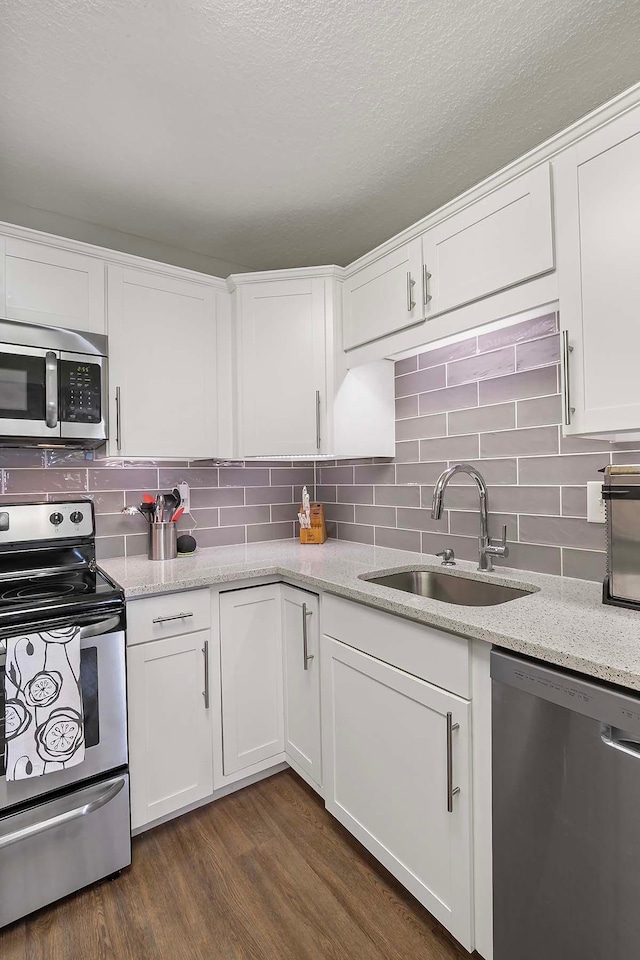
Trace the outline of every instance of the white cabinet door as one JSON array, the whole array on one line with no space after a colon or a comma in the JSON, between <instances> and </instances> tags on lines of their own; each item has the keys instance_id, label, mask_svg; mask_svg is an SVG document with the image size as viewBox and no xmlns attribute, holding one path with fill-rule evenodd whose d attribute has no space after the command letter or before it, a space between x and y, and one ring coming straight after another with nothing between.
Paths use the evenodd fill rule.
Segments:
<instances>
[{"instance_id":1,"label":"white cabinet door","mask_svg":"<svg viewBox=\"0 0 640 960\"><path fill-rule=\"evenodd\" d=\"M275 584L225 593L220 596L220 628L223 742L223 770L225 777L272 757L276 762L283 757L284 745L283 688L280 584Z\"/></svg>"},{"instance_id":2,"label":"white cabinet door","mask_svg":"<svg viewBox=\"0 0 640 960\"><path fill-rule=\"evenodd\" d=\"M326 636L323 640L323 716L325 756L325 801L328 809L468 949L472 949L472 851L470 821L471 801L470 756L470 703ZM448 748L448 721L452 724L450 752ZM448 773L456 793L448 794Z\"/></svg>"},{"instance_id":3,"label":"white cabinet door","mask_svg":"<svg viewBox=\"0 0 640 960\"><path fill-rule=\"evenodd\" d=\"M239 449L242 457L288 455L309 455L320 451L322 429L317 417L324 417L326 404L325 373L325 284L322 277L250 283L240 288L237 320L238 352Z\"/></svg>"},{"instance_id":4,"label":"white cabinet door","mask_svg":"<svg viewBox=\"0 0 640 960\"><path fill-rule=\"evenodd\" d=\"M347 350L391 334L422 321L424 317L424 305L425 293L422 274L421 241L417 238L385 255L360 270L345 281L343 291L344 316L343 325L343 349Z\"/></svg>"},{"instance_id":5,"label":"white cabinet door","mask_svg":"<svg viewBox=\"0 0 640 960\"><path fill-rule=\"evenodd\" d=\"M212 457L216 451L216 291L207 285L110 264L108 270L108 325L110 352L111 453L129 456L162 456L187 458Z\"/></svg>"},{"instance_id":6,"label":"white cabinet door","mask_svg":"<svg viewBox=\"0 0 640 960\"><path fill-rule=\"evenodd\" d=\"M99 259L44 244L7 237L5 241L6 302L4 316L10 319L45 325L60 326L101 334L105 334L105 263Z\"/></svg>"},{"instance_id":7,"label":"white cabinet door","mask_svg":"<svg viewBox=\"0 0 640 960\"><path fill-rule=\"evenodd\" d=\"M127 648L129 735L132 823L134 829L158 819L212 794L213 789L212 723L205 699L205 658L208 654L209 630L141 644Z\"/></svg>"},{"instance_id":8,"label":"white cabinet door","mask_svg":"<svg viewBox=\"0 0 640 960\"><path fill-rule=\"evenodd\" d=\"M554 164L556 204L560 306L561 324L568 334L568 371L564 386L570 392L565 407L565 434L640 430L640 393L638 389L638 357L640 353L640 110L636 109L603 127L563 154Z\"/></svg>"},{"instance_id":9,"label":"white cabinet door","mask_svg":"<svg viewBox=\"0 0 640 960\"><path fill-rule=\"evenodd\" d=\"M427 294L430 298L426 307L427 318L513 286L554 268L554 256L550 174L549 164L544 164L498 189L438 224L423 235L422 258L428 274Z\"/></svg>"},{"instance_id":10,"label":"white cabinet door","mask_svg":"<svg viewBox=\"0 0 640 960\"><path fill-rule=\"evenodd\" d=\"M293 768L317 789L322 783L321 764L320 697L320 657L319 604L317 596L284 584L282 588L282 614L284 689L285 752Z\"/></svg>"}]
</instances>

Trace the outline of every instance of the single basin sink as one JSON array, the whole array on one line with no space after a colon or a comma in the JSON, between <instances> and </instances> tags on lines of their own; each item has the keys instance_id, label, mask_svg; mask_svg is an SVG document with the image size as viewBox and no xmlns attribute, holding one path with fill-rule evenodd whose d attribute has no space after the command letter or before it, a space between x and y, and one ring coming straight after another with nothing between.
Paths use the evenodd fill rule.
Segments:
<instances>
[{"instance_id":1,"label":"single basin sink","mask_svg":"<svg viewBox=\"0 0 640 960\"><path fill-rule=\"evenodd\" d=\"M381 575L362 575L361 579L395 589L453 604L475 606L498 605L528 595L533 592L485 580L478 580L439 571L416 569Z\"/></svg>"}]
</instances>

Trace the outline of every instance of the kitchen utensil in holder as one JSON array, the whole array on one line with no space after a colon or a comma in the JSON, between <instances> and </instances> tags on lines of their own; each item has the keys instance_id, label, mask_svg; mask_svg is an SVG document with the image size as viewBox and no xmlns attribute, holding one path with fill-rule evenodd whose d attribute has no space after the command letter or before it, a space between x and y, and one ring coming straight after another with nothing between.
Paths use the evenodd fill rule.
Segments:
<instances>
[{"instance_id":1,"label":"kitchen utensil in holder","mask_svg":"<svg viewBox=\"0 0 640 960\"><path fill-rule=\"evenodd\" d=\"M323 505L320 503L310 503L310 520L311 526L307 528L300 527L300 544L321 544L325 542L327 538L326 526Z\"/></svg>"},{"instance_id":2,"label":"kitchen utensil in holder","mask_svg":"<svg viewBox=\"0 0 640 960\"><path fill-rule=\"evenodd\" d=\"M149 543L148 558L151 560L168 560L175 559L177 555L177 550L176 523L168 522L154 522L149 525Z\"/></svg>"}]
</instances>

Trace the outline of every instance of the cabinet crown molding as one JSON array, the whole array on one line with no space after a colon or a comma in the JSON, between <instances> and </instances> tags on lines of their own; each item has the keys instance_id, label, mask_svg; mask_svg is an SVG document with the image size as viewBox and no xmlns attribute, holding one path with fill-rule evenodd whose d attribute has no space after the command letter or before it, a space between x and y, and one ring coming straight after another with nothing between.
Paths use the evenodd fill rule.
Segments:
<instances>
[{"instance_id":1,"label":"cabinet crown molding","mask_svg":"<svg viewBox=\"0 0 640 960\"><path fill-rule=\"evenodd\" d=\"M225 279L185 268L96 245L55 235L2 221L0 221L0 236L37 243L89 257L93 257L107 264L114 264L139 270L147 270L157 276L163 275L172 278L193 281L210 286L222 292L228 292Z\"/></svg>"},{"instance_id":2,"label":"cabinet crown molding","mask_svg":"<svg viewBox=\"0 0 640 960\"><path fill-rule=\"evenodd\" d=\"M240 286L268 281L278 281L326 277L341 281L345 278L345 269L337 265L323 265L319 266L254 272L229 275L226 284L229 291L234 292Z\"/></svg>"}]
</instances>

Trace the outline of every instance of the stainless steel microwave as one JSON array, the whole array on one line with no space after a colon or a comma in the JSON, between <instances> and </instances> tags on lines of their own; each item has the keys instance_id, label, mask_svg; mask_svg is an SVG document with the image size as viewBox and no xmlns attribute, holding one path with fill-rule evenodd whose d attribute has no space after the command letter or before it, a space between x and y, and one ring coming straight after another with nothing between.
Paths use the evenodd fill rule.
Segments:
<instances>
[{"instance_id":1,"label":"stainless steel microwave","mask_svg":"<svg viewBox=\"0 0 640 960\"><path fill-rule=\"evenodd\" d=\"M0 320L0 445L10 446L26 445L95 447L108 438L107 336L7 320Z\"/></svg>"}]
</instances>

